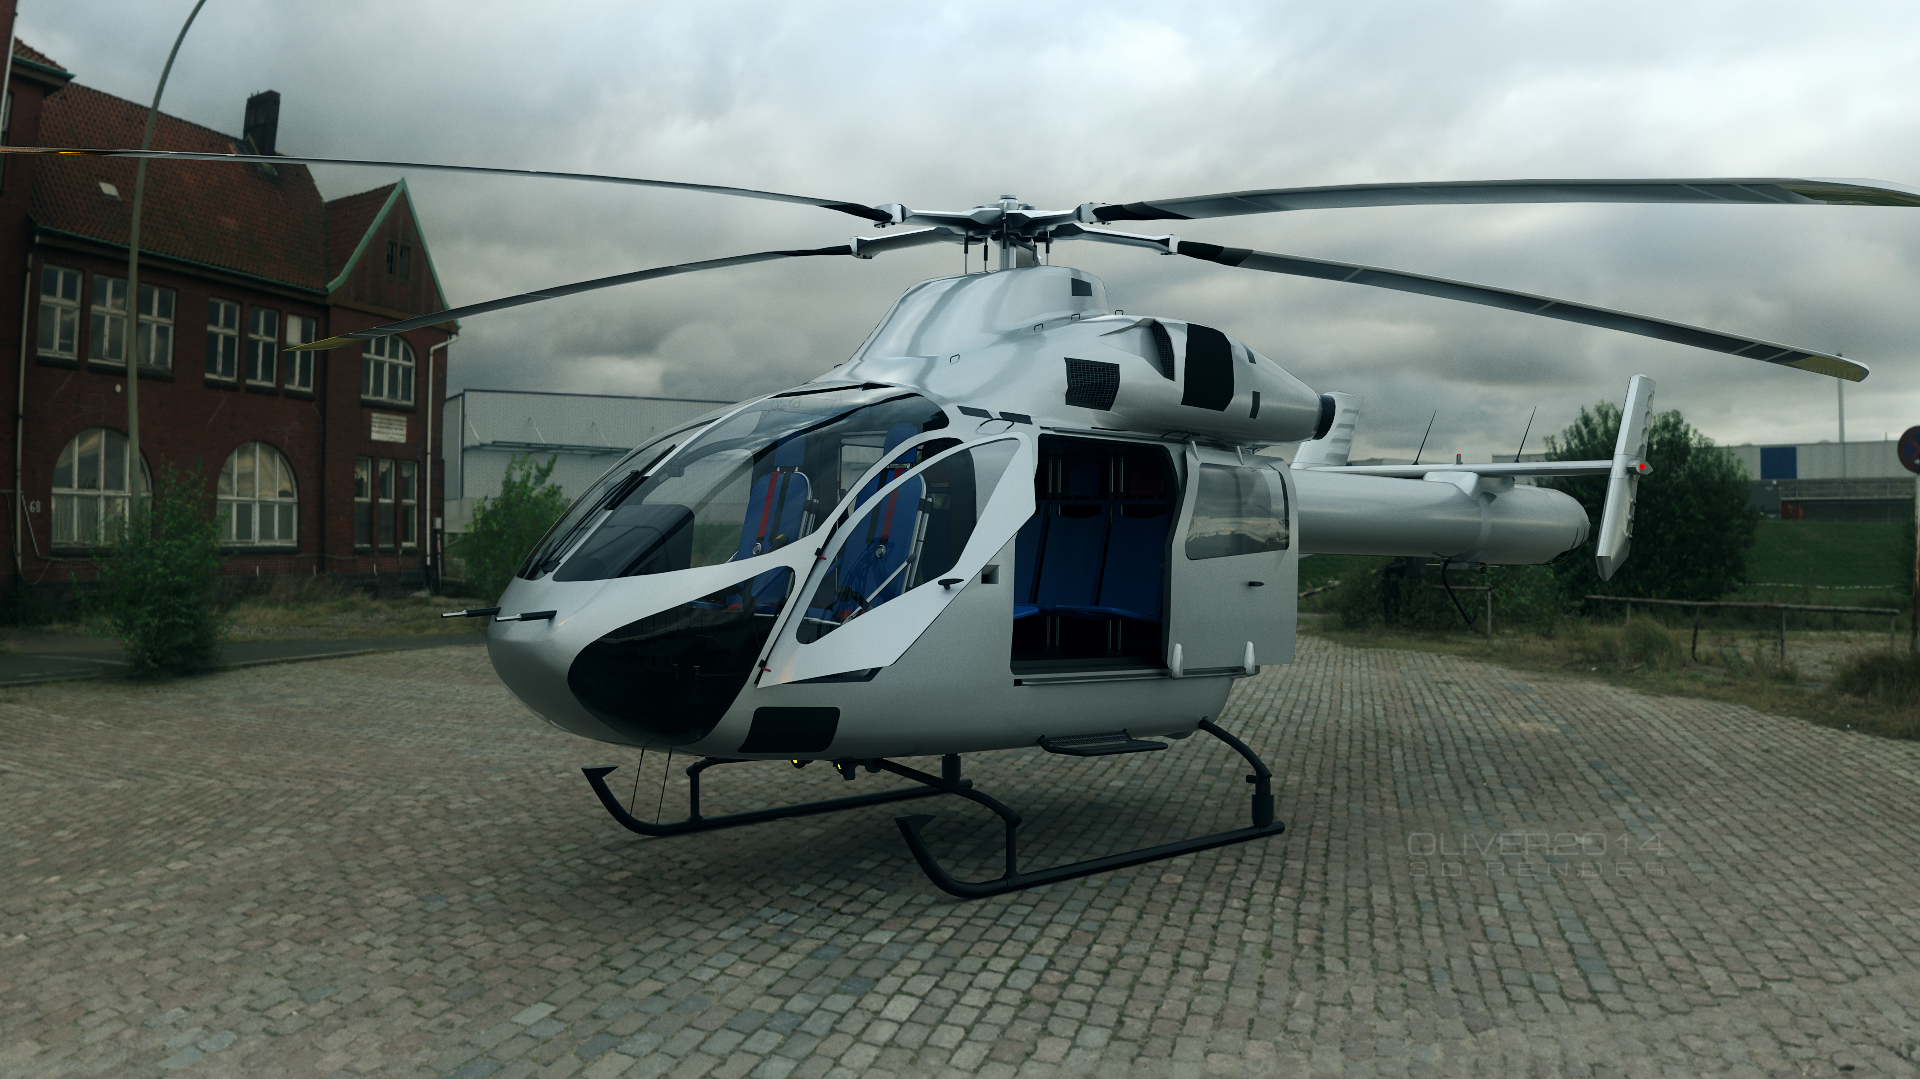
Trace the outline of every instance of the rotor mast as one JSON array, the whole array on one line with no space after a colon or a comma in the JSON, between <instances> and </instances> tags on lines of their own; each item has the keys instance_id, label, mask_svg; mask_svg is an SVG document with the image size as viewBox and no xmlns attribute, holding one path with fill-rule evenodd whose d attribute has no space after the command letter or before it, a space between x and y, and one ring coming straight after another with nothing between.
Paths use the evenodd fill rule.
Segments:
<instances>
[{"instance_id":1,"label":"rotor mast","mask_svg":"<svg viewBox=\"0 0 1920 1079\"><path fill-rule=\"evenodd\" d=\"M1035 209L1021 202L1014 195L1003 195L997 203L1001 213L997 232L990 234L990 238L998 241L1000 248L999 269L1004 270L1015 268L1019 265L1017 252L1026 250L1031 260L1029 266L1038 260L1032 257L1034 244L1031 240L1024 241L1015 235L1010 219L1015 211Z\"/></svg>"}]
</instances>

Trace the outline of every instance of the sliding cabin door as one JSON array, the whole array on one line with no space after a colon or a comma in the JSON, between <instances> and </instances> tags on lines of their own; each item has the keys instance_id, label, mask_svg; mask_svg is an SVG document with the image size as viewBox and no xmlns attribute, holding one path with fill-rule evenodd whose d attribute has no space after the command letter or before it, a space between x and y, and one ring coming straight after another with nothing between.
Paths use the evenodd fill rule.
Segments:
<instances>
[{"instance_id":1,"label":"sliding cabin door","mask_svg":"<svg viewBox=\"0 0 1920 1079\"><path fill-rule=\"evenodd\" d=\"M1291 545L1291 500L1283 463L1190 444L1186 450L1185 488L1170 550L1170 593L1165 663L1175 677L1250 673L1257 664L1291 661L1297 572Z\"/></svg>"}]
</instances>

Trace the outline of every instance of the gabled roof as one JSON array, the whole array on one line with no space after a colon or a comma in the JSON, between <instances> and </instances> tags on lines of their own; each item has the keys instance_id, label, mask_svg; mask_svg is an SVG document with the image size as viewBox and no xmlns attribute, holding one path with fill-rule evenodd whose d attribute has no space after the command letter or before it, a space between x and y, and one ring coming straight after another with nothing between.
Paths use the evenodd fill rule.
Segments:
<instances>
[{"instance_id":1,"label":"gabled roof","mask_svg":"<svg viewBox=\"0 0 1920 1079\"><path fill-rule=\"evenodd\" d=\"M16 67L25 67L38 70L62 80L71 79L72 74L50 58L15 38L13 44L13 54L16 59Z\"/></svg>"},{"instance_id":2,"label":"gabled roof","mask_svg":"<svg viewBox=\"0 0 1920 1079\"><path fill-rule=\"evenodd\" d=\"M372 231L383 219L394 194L400 185L396 182L328 202L325 207L327 218L327 254L326 271L330 282L336 281L349 270L369 244Z\"/></svg>"},{"instance_id":3,"label":"gabled roof","mask_svg":"<svg viewBox=\"0 0 1920 1079\"><path fill-rule=\"evenodd\" d=\"M238 164L160 161L149 164L142 220L142 250L318 292L327 288L325 209L307 168L296 165L274 165L271 175L261 167ZM42 227L123 247L127 244L136 165L131 159L70 158L42 161L35 170L31 216ZM148 109L83 85L71 84L45 98L40 125L41 145L109 148L140 146ZM162 113L157 119L154 149L235 153L239 139ZM102 191L102 181L117 189L117 199Z\"/></svg>"},{"instance_id":4,"label":"gabled roof","mask_svg":"<svg viewBox=\"0 0 1920 1079\"><path fill-rule=\"evenodd\" d=\"M448 308L448 304L413 206L407 183L403 180L326 203L328 291L333 293L345 285L350 275L373 246L373 242L398 206L412 219L422 260L426 266L437 304L428 311Z\"/></svg>"}]
</instances>

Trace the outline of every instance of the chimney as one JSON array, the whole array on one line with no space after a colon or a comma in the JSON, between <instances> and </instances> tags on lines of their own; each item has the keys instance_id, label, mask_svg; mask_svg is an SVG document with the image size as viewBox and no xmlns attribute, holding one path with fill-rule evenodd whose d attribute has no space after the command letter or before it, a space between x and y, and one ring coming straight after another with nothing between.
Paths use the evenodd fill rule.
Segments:
<instances>
[{"instance_id":1,"label":"chimney","mask_svg":"<svg viewBox=\"0 0 1920 1079\"><path fill-rule=\"evenodd\" d=\"M255 154L270 155L275 153L280 96L277 91L269 90L251 95L246 102L243 135Z\"/></svg>"}]
</instances>

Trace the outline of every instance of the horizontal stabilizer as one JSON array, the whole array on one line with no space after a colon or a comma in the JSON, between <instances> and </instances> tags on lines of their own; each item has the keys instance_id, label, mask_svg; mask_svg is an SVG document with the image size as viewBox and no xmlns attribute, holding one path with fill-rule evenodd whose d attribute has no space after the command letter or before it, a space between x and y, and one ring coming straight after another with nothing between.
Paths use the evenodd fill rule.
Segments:
<instances>
[{"instance_id":1,"label":"horizontal stabilizer","mask_svg":"<svg viewBox=\"0 0 1920 1079\"><path fill-rule=\"evenodd\" d=\"M1352 474L1417 479L1439 472L1469 472L1488 477L1538 477L1611 475L1615 459L1583 461L1552 461L1501 463L1445 463L1426 465L1326 466L1294 464L1296 468L1308 468ZM1636 458L1626 463L1638 476L1651 473L1651 466Z\"/></svg>"}]
</instances>

